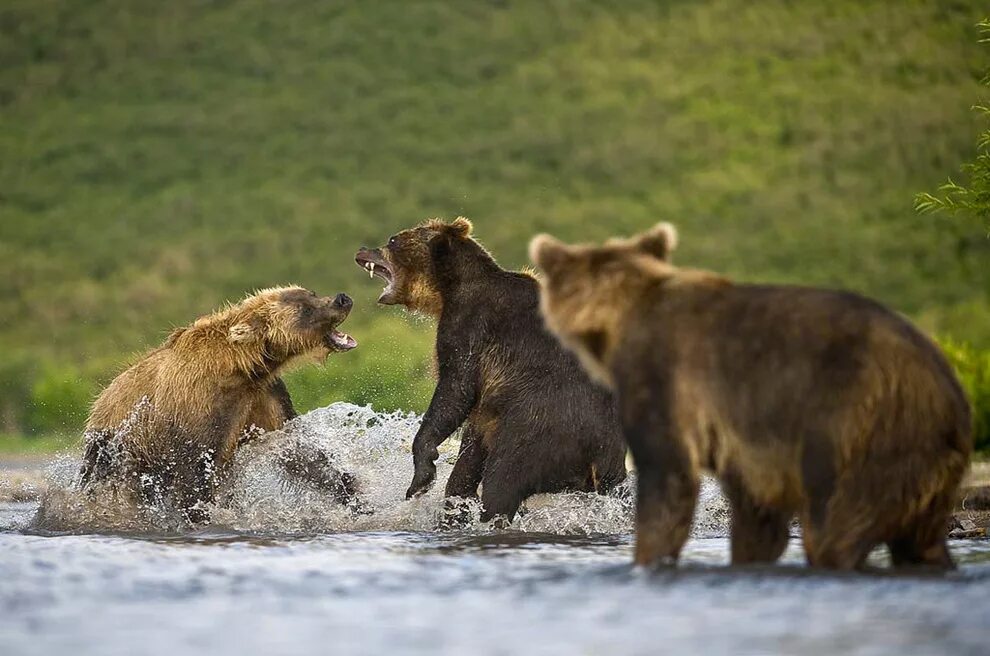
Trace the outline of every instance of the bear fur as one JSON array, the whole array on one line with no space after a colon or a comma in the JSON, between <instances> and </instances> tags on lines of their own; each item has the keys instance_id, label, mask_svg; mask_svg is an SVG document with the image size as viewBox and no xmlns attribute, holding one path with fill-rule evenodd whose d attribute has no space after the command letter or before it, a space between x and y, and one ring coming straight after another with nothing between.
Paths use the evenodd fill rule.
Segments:
<instances>
[{"instance_id":1,"label":"bear fur","mask_svg":"<svg viewBox=\"0 0 990 656\"><path fill-rule=\"evenodd\" d=\"M463 424L459 455L446 486L446 497L476 498L481 483L482 522L498 517L511 521L522 501L531 494L569 490L606 492L625 478L625 450L610 392L590 380L576 361L544 328L538 309L538 284L532 275L504 270L471 235L471 223L462 217L448 223L434 219L393 236L383 248L359 250L356 263L387 281L378 302L399 305L437 319L436 352L438 384L413 443L415 473L407 498L427 490L435 478L437 447Z\"/></svg>"},{"instance_id":2,"label":"bear fur","mask_svg":"<svg viewBox=\"0 0 990 656\"><path fill-rule=\"evenodd\" d=\"M277 429L295 415L289 394L278 375L297 362L324 358L332 352L345 351L357 346L353 339L335 329L348 315L353 302L345 294L322 298L300 286L265 289L235 304L174 331L160 347L150 351L115 379L94 401L86 427L86 446L80 483L84 486L111 476L135 483L145 503L168 500L194 522L204 519L201 502L211 502L217 481L222 478L239 444L262 432Z\"/></svg>"},{"instance_id":3,"label":"bear fur","mask_svg":"<svg viewBox=\"0 0 990 656\"><path fill-rule=\"evenodd\" d=\"M800 517L806 555L810 565L841 569L861 568L874 545L887 544L894 566L953 567L945 542L947 519L972 450L970 409L955 375L935 345L901 317L873 301L852 293L791 286L738 284L713 273L675 267L668 261L677 233L666 223L634 239L608 241L603 247L568 246L544 234L531 241L530 257L543 273L540 304L548 326L617 397L623 431L638 470L635 562L643 565L675 561L689 533L702 467L717 474L732 509L732 563L774 562L786 547L792 516Z\"/></svg>"},{"instance_id":4,"label":"bear fur","mask_svg":"<svg viewBox=\"0 0 990 656\"><path fill-rule=\"evenodd\" d=\"M288 421L298 416L284 382L280 377L274 377L265 394L260 394L252 404L245 424L248 428L253 427L261 431L266 432L279 429ZM250 439L253 431L248 430L242 435L241 442Z\"/></svg>"}]
</instances>

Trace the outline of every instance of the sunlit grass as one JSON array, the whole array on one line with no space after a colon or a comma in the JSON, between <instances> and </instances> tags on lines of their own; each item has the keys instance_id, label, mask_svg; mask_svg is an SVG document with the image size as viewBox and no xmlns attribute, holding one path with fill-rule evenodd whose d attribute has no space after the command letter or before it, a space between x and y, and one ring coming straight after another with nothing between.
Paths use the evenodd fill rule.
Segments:
<instances>
[{"instance_id":1,"label":"sunlit grass","mask_svg":"<svg viewBox=\"0 0 990 656\"><path fill-rule=\"evenodd\" d=\"M63 435L55 434L35 436L0 434L0 456L7 455L43 455L65 450L78 445L81 441L81 435Z\"/></svg>"},{"instance_id":2,"label":"sunlit grass","mask_svg":"<svg viewBox=\"0 0 990 656\"><path fill-rule=\"evenodd\" d=\"M801 3L717 0L689 3L507 2L289 3L275 11L267 0L228 3L9 0L0 11L0 317L0 421L27 431L67 430L78 425L88 398L137 354L160 343L169 330L255 288L293 281L323 293L349 292L357 305L347 327L362 343L358 350L288 376L290 389L303 410L337 399L422 410L430 391L431 326L403 323L374 303L380 288L353 265L353 252L427 216L471 216L478 235L508 267L525 265L526 242L538 230L581 242L640 230L659 220L674 221L683 233L677 262L716 269L741 279L836 286L865 292L917 320L925 330L990 348L990 242L958 233L951 220L915 214L913 196L938 185L971 155L979 118L973 111L988 58L974 27L987 7L977 0ZM55 398L70 377L79 384Z\"/></svg>"}]
</instances>

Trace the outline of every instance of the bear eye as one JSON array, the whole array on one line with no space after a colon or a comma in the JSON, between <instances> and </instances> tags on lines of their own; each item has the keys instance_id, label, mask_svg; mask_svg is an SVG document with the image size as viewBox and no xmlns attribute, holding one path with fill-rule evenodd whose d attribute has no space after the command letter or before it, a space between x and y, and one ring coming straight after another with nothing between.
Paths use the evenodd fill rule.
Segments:
<instances>
[{"instance_id":1,"label":"bear eye","mask_svg":"<svg viewBox=\"0 0 990 656\"><path fill-rule=\"evenodd\" d=\"M396 247L398 244L398 237L393 235L389 238L388 242L388 246L391 247Z\"/></svg>"}]
</instances>

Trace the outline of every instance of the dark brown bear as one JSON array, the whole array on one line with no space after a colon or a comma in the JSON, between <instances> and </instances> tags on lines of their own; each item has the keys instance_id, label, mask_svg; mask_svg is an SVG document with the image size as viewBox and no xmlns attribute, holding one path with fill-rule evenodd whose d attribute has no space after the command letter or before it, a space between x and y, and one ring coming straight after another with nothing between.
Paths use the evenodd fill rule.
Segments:
<instances>
[{"instance_id":1,"label":"dark brown bear","mask_svg":"<svg viewBox=\"0 0 990 656\"><path fill-rule=\"evenodd\" d=\"M635 561L641 565L676 560L689 532L697 493L699 467L717 473L733 510L732 562L776 561L788 542L788 524L796 512L801 519L805 551L810 565L842 569L860 568L874 545L887 544L895 566L952 567L945 540L947 518L973 446L968 404L954 374L936 347L905 320L871 300L850 293L786 286L736 284L713 273L678 268L665 261L674 242L672 228L664 224L635 239L607 243L604 247L568 246L544 235L531 242L531 258L543 272L542 309L550 328L616 393L623 430L639 471Z\"/></svg>"},{"instance_id":2,"label":"dark brown bear","mask_svg":"<svg viewBox=\"0 0 990 656\"><path fill-rule=\"evenodd\" d=\"M278 375L294 363L354 348L356 341L336 329L351 310L352 300L342 293L333 298L320 297L301 287L266 289L172 333L163 345L147 354L113 380L94 402L86 428L86 450L81 478L83 486L107 478L140 483L137 491L146 503L164 497L193 520L205 519L200 502L210 501L239 444L262 430L275 430L295 415L288 392ZM321 454L298 454L301 460L284 463L289 471L306 477L338 494L350 495L351 477L335 471Z\"/></svg>"},{"instance_id":3,"label":"dark brown bear","mask_svg":"<svg viewBox=\"0 0 990 656\"><path fill-rule=\"evenodd\" d=\"M574 356L562 348L543 326L538 310L538 284L532 275L503 270L471 235L471 223L462 217L448 224L435 219L393 236L383 248L359 250L356 263L387 281L378 302L397 305L438 318L436 345L439 381L413 445L415 473L407 498L423 492L434 482L437 447L463 424L459 456L446 486L446 497L476 497L481 482L482 522L501 516L511 521L523 499L535 493L574 490L606 492L625 478L624 448L610 393L587 377Z\"/></svg>"}]
</instances>

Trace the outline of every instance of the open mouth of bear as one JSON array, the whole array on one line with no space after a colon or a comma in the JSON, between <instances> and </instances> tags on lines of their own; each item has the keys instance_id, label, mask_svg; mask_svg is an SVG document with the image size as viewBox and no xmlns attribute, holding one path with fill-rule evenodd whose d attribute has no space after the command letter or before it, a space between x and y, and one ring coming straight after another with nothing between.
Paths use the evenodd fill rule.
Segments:
<instances>
[{"instance_id":1,"label":"open mouth of bear","mask_svg":"<svg viewBox=\"0 0 990 656\"><path fill-rule=\"evenodd\" d=\"M334 329L330 329L332 330L324 336L324 344L332 351L345 351L353 349L358 345L355 339L346 333Z\"/></svg>"},{"instance_id":2,"label":"open mouth of bear","mask_svg":"<svg viewBox=\"0 0 990 656\"><path fill-rule=\"evenodd\" d=\"M356 263L368 272L370 278L379 277L387 283L380 297L380 299L391 292L394 281L393 273L388 264L381 257L376 257L374 253L360 253L356 258Z\"/></svg>"}]
</instances>

